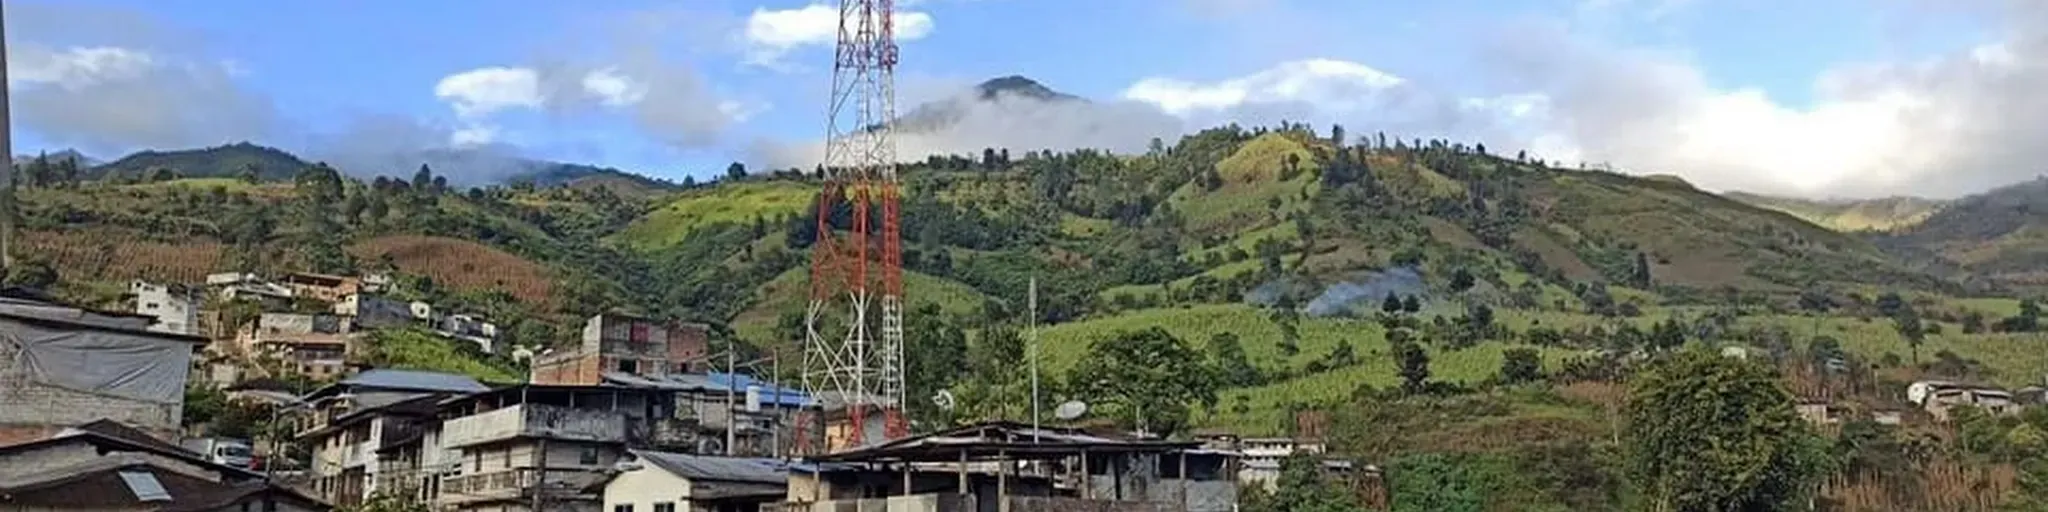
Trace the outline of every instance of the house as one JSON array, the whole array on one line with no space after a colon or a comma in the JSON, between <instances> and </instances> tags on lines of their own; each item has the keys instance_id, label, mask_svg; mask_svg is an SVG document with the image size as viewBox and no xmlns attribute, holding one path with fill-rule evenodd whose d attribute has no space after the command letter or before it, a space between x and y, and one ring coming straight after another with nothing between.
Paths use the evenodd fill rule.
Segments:
<instances>
[{"instance_id":1,"label":"house","mask_svg":"<svg viewBox=\"0 0 2048 512\"><path fill-rule=\"evenodd\" d=\"M200 334L198 313L200 308L199 294L182 286L157 284L135 279L130 284L128 293L134 296L135 312L156 319L149 329L155 331L189 335Z\"/></svg>"},{"instance_id":2,"label":"house","mask_svg":"<svg viewBox=\"0 0 2048 512\"><path fill-rule=\"evenodd\" d=\"M433 329L436 333L448 338L461 340L476 344L482 352L495 354L497 349L496 345L498 330L496 325L475 315L465 314L456 314L441 317L431 322Z\"/></svg>"},{"instance_id":3,"label":"house","mask_svg":"<svg viewBox=\"0 0 2048 512\"><path fill-rule=\"evenodd\" d=\"M293 297L293 290L285 286L270 282L254 274L238 273L218 273L207 276L207 287L219 290L220 298L227 301L242 300L253 300L269 306L287 306Z\"/></svg>"},{"instance_id":4,"label":"house","mask_svg":"<svg viewBox=\"0 0 2048 512\"><path fill-rule=\"evenodd\" d=\"M258 510L290 512L323 512L331 509L327 504L271 482L245 469L216 464L200 456L115 421L100 420L69 428L42 439L0 447L0 510L211 512Z\"/></svg>"},{"instance_id":5,"label":"house","mask_svg":"<svg viewBox=\"0 0 2048 512\"><path fill-rule=\"evenodd\" d=\"M609 371L603 378L606 385L672 392L675 405L675 417L694 426L701 437L693 451L697 453L754 456L778 456L794 445L792 421L807 404L807 396L801 391L772 383L762 382L745 375L717 373L697 374L671 374L652 377Z\"/></svg>"},{"instance_id":6,"label":"house","mask_svg":"<svg viewBox=\"0 0 2048 512\"><path fill-rule=\"evenodd\" d=\"M403 326L411 324L414 320L409 304L405 302L389 299L383 296L369 293L351 293L344 296L332 305L332 312L336 315L348 319L356 329L372 329Z\"/></svg>"},{"instance_id":7,"label":"house","mask_svg":"<svg viewBox=\"0 0 2048 512\"><path fill-rule=\"evenodd\" d=\"M1048 510L1225 512L1235 510L1239 485L1230 478L1228 454L1199 449L1196 442L1114 438L1090 434L1071 428L1039 427L996 420L807 458L790 471L787 500L770 510Z\"/></svg>"},{"instance_id":8,"label":"house","mask_svg":"<svg viewBox=\"0 0 2048 512\"><path fill-rule=\"evenodd\" d=\"M434 421L439 401L450 396L442 394L423 394L415 398L380 406L348 410L295 435L296 443L311 448L312 460L308 470L315 492L326 501L342 506L358 506L385 489L379 486L391 482L379 478L381 471L387 468L379 462L379 453L389 439L408 438L427 423Z\"/></svg>"},{"instance_id":9,"label":"house","mask_svg":"<svg viewBox=\"0 0 2048 512\"><path fill-rule=\"evenodd\" d=\"M1947 422L1956 406L1973 406L1993 415L2017 414L2021 407L2013 401L2013 395L2003 390L1979 387L1936 389L1923 406L1938 422Z\"/></svg>"},{"instance_id":10,"label":"house","mask_svg":"<svg viewBox=\"0 0 2048 512\"><path fill-rule=\"evenodd\" d=\"M174 438L180 430L184 393L195 354L207 341L203 338L147 330L149 318L125 314L94 311L18 296L0 296L0 355L0 445L45 437L67 427L101 419L111 419L136 426L159 437Z\"/></svg>"},{"instance_id":11,"label":"house","mask_svg":"<svg viewBox=\"0 0 2048 512\"><path fill-rule=\"evenodd\" d=\"M756 510L762 505L780 501L788 494L788 464L779 459L722 457L628 449L627 455L616 466L619 472L604 484L602 511L667 512L705 510Z\"/></svg>"},{"instance_id":12,"label":"house","mask_svg":"<svg viewBox=\"0 0 2048 512\"><path fill-rule=\"evenodd\" d=\"M331 502L344 505L357 504L387 489L404 495L416 483L411 474L393 473L380 455L390 446L416 441L424 430L435 426L441 400L489 390L486 386L465 376L433 372L372 368L298 398L295 402L313 405L299 420L294 440L313 454L308 471L315 492Z\"/></svg>"},{"instance_id":13,"label":"house","mask_svg":"<svg viewBox=\"0 0 2048 512\"><path fill-rule=\"evenodd\" d=\"M263 313L255 323L238 331L236 343L245 353L271 355L279 358L288 366L287 370L318 378L327 378L347 373L346 359L353 340L351 323L346 318L325 314Z\"/></svg>"},{"instance_id":14,"label":"house","mask_svg":"<svg viewBox=\"0 0 2048 512\"><path fill-rule=\"evenodd\" d=\"M1218 448L1237 451L1241 456L1236 480L1250 484L1265 485L1269 490L1276 488L1283 460L1298 454L1319 455L1326 451L1325 445L1319 442L1305 441L1292 438L1247 438L1235 441L1235 445L1218 446Z\"/></svg>"},{"instance_id":15,"label":"house","mask_svg":"<svg viewBox=\"0 0 2048 512\"><path fill-rule=\"evenodd\" d=\"M660 391L609 386L565 386L522 384L445 400L440 405L441 424L435 440L453 461L432 499L437 509L460 511L524 511L536 508L547 510L596 510L603 497L600 490L609 470L632 449L674 450L695 444L696 437L687 424L675 419L672 397Z\"/></svg>"},{"instance_id":16,"label":"house","mask_svg":"<svg viewBox=\"0 0 2048 512\"><path fill-rule=\"evenodd\" d=\"M1795 411L1803 419L1815 425L1822 425L1838 423L1841 421L1840 415L1841 409L1826 401L1808 400L1801 400L1795 404Z\"/></svg>"},{"instance_id":17,"label":"house","mask_svg":"<svg viewBox=\"0 0 2048 512\"><path fill-rule=\"evenodd\" d=\"M280 283L292 290L293 296L307 298L329 303L340 301L344 297L361 291L361 280L355 277L301 272L285 274Z\"/></svg>"},{"instance_id":18,"label":"house","mask_svg":"<svg viewBox=\"0 0 2048 512\"><path fill-rule=\"evenodd\" d=\"M670 373L686 373L692 363L700 361L708 350L708 327L701 324L666 322L615 314L600 314L587 319L579 347L572 350L535 356L531 369L530 382L557 385L595 385L602 382L604 373L615 372L646 376L657 376Z\"/></svg>"}]
</instances>

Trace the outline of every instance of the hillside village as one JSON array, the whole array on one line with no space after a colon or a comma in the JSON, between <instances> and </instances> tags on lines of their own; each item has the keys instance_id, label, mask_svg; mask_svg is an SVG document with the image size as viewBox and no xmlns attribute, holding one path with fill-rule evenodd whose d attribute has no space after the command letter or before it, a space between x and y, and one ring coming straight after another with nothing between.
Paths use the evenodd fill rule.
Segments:
<instances>
[{"instance_id":1,"label":"hillside village","mask_svg":"<svg viewBox=\"0 0 2048 512\"><path fill-rule=\"evenodd\" d=\"M996 149L905 164L903 252L908 432L895 442L805 390L804 316L818 231L850 229L851 212L815 208L820 178L797 168L755 173L736 163L718 180L673 185L596 170L463 189L423 164L409 179L358 175L250 144L146 154L19 184L23 243L1 316L53 335L16 349L0 373L0 424L23 457L75 457L0 473L0 494L38 508L151 474L176 504L111 487L132 509L211 510L256 500L303 508L452 510L779 509L901 503L918 511L1003 502L1029 510L1291 510L1315 502L1340 510L1641 509L1640 463L1701 460L1673 451L1712 443L1704 435L1757 440L1752 456L1779 461L1797 488L1745 487L1830 510L1991 510L2029 498L2030 461L2047 452L2040 312L2027 238L1980 240L1952 228L1992 208L2018 233L2039 219L1998 208L2039 185L1993 191L2000 201L1958 200L1885 232L1835 231L1783 211L1796 203L1744 204L1668 177L1632 177L1438 140L1407 140L1290 125L1212 128L1138 155ZM1708 390L1747 409L1743 423L1693 414L1695 395L1674 390Z\"/></svg>"}]
</instances>

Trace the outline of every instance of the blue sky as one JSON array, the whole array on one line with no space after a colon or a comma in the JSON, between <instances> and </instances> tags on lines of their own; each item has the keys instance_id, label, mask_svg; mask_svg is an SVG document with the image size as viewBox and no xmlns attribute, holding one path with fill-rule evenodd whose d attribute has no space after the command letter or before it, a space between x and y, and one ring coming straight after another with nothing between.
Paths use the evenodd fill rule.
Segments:
<instances>
[{"instance_id":1,"label":"blue sky","mask_svg":"<svg viewBox=\"0 0 2048 512\"><path fill-rule=\"evenodd\" d=\"M902 111L991 77L1018 73L1097 102L1088 108L1023 105L973 111L1031 121L983 120L901 142L907 156L991 145L1141 147L1144 140L1217 123L1300 120L1421 137L1444 136L1634 172L1679 174L1703 186L1813 195L1960 194L2035 174L2024 162L2038 155L1997 148L1997 138L2048 118L2048 107L2018 109L1982 95L2033 87L2031 32L2032 9L1986 0L1524 0L1369 1L1365 0L898 0L905 39L898 83ZM830 22L812 0L752 1L313 0L17 0L7 4L18 152L75 146L103 158L146 147L185 147L251 139L317 157L457 144L526 156L609 165L668 178L712 175L735 159L759 166L802 163L823 132ZM2012 122L2012 131L1976 126Z\"/></svg>"}]
</instances>

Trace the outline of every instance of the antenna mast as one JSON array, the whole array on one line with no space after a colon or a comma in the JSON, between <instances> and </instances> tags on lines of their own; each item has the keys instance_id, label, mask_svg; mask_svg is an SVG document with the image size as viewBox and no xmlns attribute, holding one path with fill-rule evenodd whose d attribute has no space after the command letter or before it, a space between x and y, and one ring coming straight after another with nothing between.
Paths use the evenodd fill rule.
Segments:
<instances>
[{"instance_id":1,"label":"antenna mast","mask_svg":"<svg viewBox=\"0 0 2048 512\"><path fill-rule=\"evenodd\" d=\"M1033 432L1033 443L1039 442L1040 418L1040 391L1038 361L1039 357L1039 343L1036 325L1038 315L1037 308L1036 280L1035 276L1029 279L1028 290L1028 318L1029 354L1028 358L1031 392L1031 409Z\"/></svg>"},{"instance_id":2,"label":"antenna mast","mask_svg":"<svg viewBox=\"0 0 2048 512\"><path fill-rule=\"evenodd\" d=\"M893 34L893 0L840 0L838 32L828 113L826 150L822 167L824 183L817 202L816 237L812 250L811 298L806 312L803 386L826 421L844 427L827 429L824 446L813 446L809 430L815 420L799 421L797 448L805 453L828 452L908 436L908 424L902 412L905 400L899 200L901 193L895 170L895 148L891 133L895 116L893 72L898 56ZM841 226L833 220L842 208L852 213ZM880 413L880 429L871 429L869 413Z\"/></svg>"}]
</instances>

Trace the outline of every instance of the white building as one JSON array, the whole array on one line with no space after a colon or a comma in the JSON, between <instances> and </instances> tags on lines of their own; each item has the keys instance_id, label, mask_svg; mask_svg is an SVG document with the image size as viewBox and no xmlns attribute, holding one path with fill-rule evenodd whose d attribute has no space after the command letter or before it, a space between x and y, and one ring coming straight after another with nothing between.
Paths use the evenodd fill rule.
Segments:
<instances>
[{"instance_id":1,"label":"white building","mask_svg":"<svg viewBox=\"0 0 2048 512\"><path fill-rule=\"evenodd\" d=\"M190 335L199 334L198 311L200 307L200 299L197 293L181 286L157 284L139 280L130 283L129 293L135 296L135 313L155 318L155 322L147 328L151 331Z\"/></svg>"},{"instance_id":2,"label":"white building","mask_svg":"<svg viewBox=\"0 0 2048 512\"><path fill-rule=\"evenodd\" d=\"M602 511L663 512L752 509L764 504L782 500L787 496L788 474L783 464L777 459L720 457L637 450L631 450L616 466L618 472L604 487Z\"/></svg>"},{"instance_id":3,"label":"white building","mask_svg":"<svg viewBox=\"0 0 2048 512\"><path fill-rule=\"evenodd\" d=\"M1241 466L1239 471L1238 480L1246 484L1256 483L1266 486L1269 490L1275 488L1279 479L1282 462L1289 457L1298 454L1319 455L1325 452L1325 444L1314 442L1302 442L1289 438L1247 438L1238 442L1237 450L1241 455Z\"/></svg>"}]
</instances>

